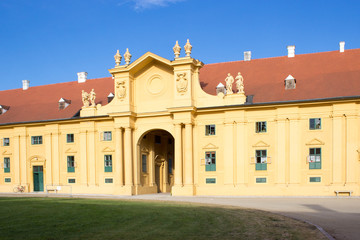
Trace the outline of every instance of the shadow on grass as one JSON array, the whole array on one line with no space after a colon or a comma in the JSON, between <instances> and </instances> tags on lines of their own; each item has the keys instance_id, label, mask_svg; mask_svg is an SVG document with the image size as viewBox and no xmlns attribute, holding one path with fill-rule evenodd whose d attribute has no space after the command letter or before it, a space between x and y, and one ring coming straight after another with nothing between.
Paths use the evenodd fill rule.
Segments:
<instances>
[{"instance_id":1,"label":"shadow on grass","mask_svg":"<svg viewBox=\"0 0 360 240\"><path fill-rule=\"evenodd\" d=\"M256 210L231 208L212 207L192 204L181 204L162 202L128 201L111 200L40 198L0 198L0 225L1 239L322 239L322 235L313 227L306 224L277 215Z\"/></svg>"}]
</instances>

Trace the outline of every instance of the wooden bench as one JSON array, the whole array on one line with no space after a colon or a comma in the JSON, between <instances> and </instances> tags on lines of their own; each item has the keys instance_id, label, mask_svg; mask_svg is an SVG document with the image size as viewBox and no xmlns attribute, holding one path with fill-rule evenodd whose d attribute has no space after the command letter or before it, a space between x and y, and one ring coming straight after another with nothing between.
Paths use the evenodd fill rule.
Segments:
<instances>
[{"instance_id":1,"label":"wooden bench","mask_svg":"<svg viewBox=\"0 0 360 240\"><path fill-rule=\"evenodd\" d=\"M338 196L338 194L344 193L348 193L350 197L351 195L353 192L354 191L339 190L341 191L333 191L337 194L335 195Z\"/></svg>"}]
</instances>

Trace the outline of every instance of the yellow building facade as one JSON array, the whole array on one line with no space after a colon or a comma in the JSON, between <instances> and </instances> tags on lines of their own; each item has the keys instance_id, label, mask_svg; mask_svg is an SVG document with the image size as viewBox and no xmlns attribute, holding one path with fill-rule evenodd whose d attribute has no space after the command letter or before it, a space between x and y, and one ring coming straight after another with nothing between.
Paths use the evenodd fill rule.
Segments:
<instances>
[{"instance_id":1,"label":"yellow building facade","mask_svg":"<svg viewBox=\"0 0 360 240\"><path fill-rule=\"evenodd\" d=\"M184 195L293 196L331 196L342 194L360 195L360 98L355 96L324 98L315 100L279 101L264 103L251 103L247 94L247 83L246 72L242 70L244 93L235 89L232 94L224 87L216 95L206 94L200 83L200 70L204 64L192 58L188 49L186 57L177 56L171 61L151 53L146 53L135 61L121 65L118 59L115 67L109 70L113 84L113 98L109 103L93 104L90 99L83 95L83 105L79 117L1 124L0 129L1 142L0 151L4 160L0 174L0 192L12 192L18 186L25 186L25 192L131 195L168 192L175 196ZM12 111L11 102L7 112L2 113L3 117ZM82 92L77 92L79 100Z\"/></svg>"}]
</instances>

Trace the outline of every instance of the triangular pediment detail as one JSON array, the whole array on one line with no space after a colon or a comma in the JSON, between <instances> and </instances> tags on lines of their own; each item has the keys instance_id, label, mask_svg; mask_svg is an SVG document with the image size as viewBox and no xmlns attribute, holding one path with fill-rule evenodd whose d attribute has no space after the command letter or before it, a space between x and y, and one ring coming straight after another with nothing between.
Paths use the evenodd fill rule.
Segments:
<instances>
[{"instance_id":1,"label":"triangular pediment detail","mask_svg":"<svg viewBox=\"0 0 360 240\"><path fill-rule=\"evenodd\" d=\"M271 146L263 141L260 141L258 142L257 143L252 146L254 147L269 147Z\"/></svg>"},{"instance_id":2,"label":"triangular pediment detail","mask_svg":"<svg viewBox=\"0 0 360 240\"><path fill-rule=\"evenodd\" d=\"M316 138L315 138L310 141L305 144L307 145L324 145L325 143L320 140Z\"/></svg>"},{"instance_id":3,"label":"triangular pediment detail","mask_svg":"<svg viewBox=\"0 0 360 240\"><path fill-rule=\"evenodd\" d=\"M217 149L218 147L211 143L210 143L206 145L202 148L205 149Z\"/></svg>"},{"instance_id":4,"label":"triangular pediment detail","mask_svg":"<svg viewBox=\"0 0 360 240\"><path fill-rule=\"evenodd\" d=\"M2 154L5 155L12 155L12 153L5 150Z\"/></svg>"},{"instance_id":5,"label":"triangular pediment detail","mask_svg":"<svg viewBox=\"0 0 360 240\"><path fill-rule=\"evenodd\" d=\"M64 152L67 153L77 153L77 151L73 149L69 148Z\"/></svg>"},{"instance_id":6,"label":"triangular pediment detail","mask_svg":"<svg viewBox=\"0 0 360 240\"><path fill-rule=\"evenodd\" d=\"M145 147L144 146L141 150L141 152L143 152L148 153L149 151L149 149Z\"/></svg>"},{"instance_id":7,"label":"triangular pediment detail","mask_svg":"<svg viewBox=\"0 0 360 240\"><path fill-rule=\"evenodd\" d=\"M103 152L114 152L114 149L113 149L109 147L105 147L102 151Z\"/></svg>"},{"instance_id":8,"label":"triangular pediment detail","mask_svg":"<svg viewBox=\"0 0 360 240\"><path fill-rule=\"evenodd\" d=\"M155 61L160 62L166 65L171 66L171 61L155 54L150 52L147 52L135 61L125 68L128 70L133 70L137 71L139 69L155 60Z\"/></svg>"}]
</instances>

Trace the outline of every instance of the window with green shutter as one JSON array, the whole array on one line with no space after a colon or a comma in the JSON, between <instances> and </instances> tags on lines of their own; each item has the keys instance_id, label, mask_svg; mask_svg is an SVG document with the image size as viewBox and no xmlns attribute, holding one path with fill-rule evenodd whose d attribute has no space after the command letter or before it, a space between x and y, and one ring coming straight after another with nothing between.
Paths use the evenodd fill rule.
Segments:
<instances>
[{"instance_id":1,"label":"window with green shutter","mask_svg":"<svg viewBox=\"0 0 360 240\"><path fill-rule=\"evenodd\" d=\"M309 181L312 182L321 182L321 177L310 177Z\"/></svg>"},{"instance_id":2,"label":"window with green shutter","mask_svg":"<svg viewBox=\"0 0 360 240\"><path fill-rule=\"evenodd\" d=\"M146 154L142 154L142 171L143 173L147 173L147 155Z\"/></svg>"},{"instance_id":3,"label":"window with green shutter","mask_svg":"<svg viewBox=\"0 0 360 240\"><path fill-rule=\"evenodd\" d=\"M10 173L10 158L9 157L5 157L4 160L4 173Z\"/></svg>"},{"instance_id":4,"label":"window with green shutter","mask_svg":"<svg viewBox=\"0 0 360 240\"><path fill-rule=\"evenodd\" d=\"M76 183L76 182L75 178L69 178L68 181L68 183Z\"/></svg>"},{"instance_id":5,"label":"window with green shutter","mask_svg":"<svg viewBox=\"0 0 360 240\"><path fill-rule=\"evenodd\" d=\"M212 152L205 152L206 167L205 168L206 171L216 171L216 152L214 151L210 151Z\"/></svg>"},{"instance_id":6,"label":"window with green shutter","mask_svg":"<svg viewBox=\"0 0 360 240\"><path fill-rule=\"evenodd\" d=\"M216 178L206 178L206 184L215 184L216 182Z\"/></svg>"},{"instance_id":7,"label":"window with green shutter","mask_svg":"<svg viewBox=\"0 0 360 240\"><path fill-rule=\"evenodd\" d=\"M65 139L67 139L67 143L74 143L74 134L67 134L67 138Z\"/></svg>"},{"instance_id":8,"label":"window with green shutter","mask_svg":"<svg viewBox=\"0 0 360 240\"><path fill-rule=\"evenodd\" d=\"M105 172L112 172L112 155L104 155L104 162Z\"/></svg>"},{"instance_id":9,"label":"window with green shutter","mask_svg":"<svg viewBox=\"0 0 360 240\"><path fill-rule=\"evenodd\" d=\"M75 165L74 156L67 156L67 172L75 172Z\"/></svg>"},{"instance_id":10,"label":"window with green shutter","mask_svg":"<svg viewBox=\"0 0 360 240\"><path fill-rule=\"evenodd\" d=\"M113 183L113 178L105 178L105 183Z\"/></svg>"},{"instance_id":11,"label":"window with green shutter","mask_svg":"<svg viewBox=\"0 0 360 240\"><path fill-rule=\"evenodd\" d=\"M256 178L256 183L266 183L267 181L267 179L265 178Z\"/></svg>"},{"instance_id":12,"label":"window with green shutter","mask_svg":"<svg viewBox=\"0 0 360 240\"><path fill-rule=\"evenodd\" d=\"M5 178L5 183L10 183L11 182L11 178Z\"/></svg>"},{"instance_id":13,"label":"window with green shutter","mask_svg":"<svg viewBox=\"0 0 360 240\"><path fill-rule=\"evenodd\" d=\"M321 169L321 148L310 148L309 151L309 169Z\"/></svg>"},{"instance_id":14,"label":"window with green shutter","mask_svg":"<svg viewBox=\"0 0 360 240\"><path fill-rule=\"evenodd\" d=\"M267 132L267 122L265 121L263 122L256 122L256 133L263 133Z\"/></svg>"},{"instance_id":15,"label":"window with green shutter","mask_svg":"<svg viewBox=\"0 0 360 240\"><path fill-rule=\"evenodd\" d=\"M43 143L42 136L32 136L31 139L31 144L34 145L39 145Z\"/></svg>"},{"instance_id":16,"label":"window with green shutter","mask_svg":"<svg viewBox=\"0 0 360 240\"><path fill-rule=\"evenodd\" d=\"M255 167L257 171L260 171L267 170L267 150L256 150L255 154L256 158Z\"/></svg>"}]
</instances>

